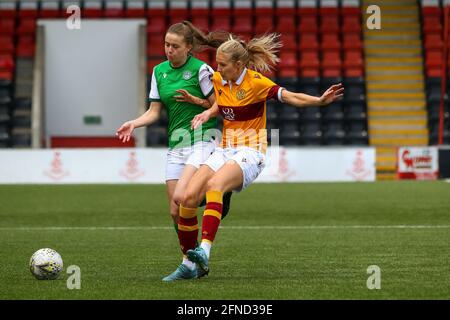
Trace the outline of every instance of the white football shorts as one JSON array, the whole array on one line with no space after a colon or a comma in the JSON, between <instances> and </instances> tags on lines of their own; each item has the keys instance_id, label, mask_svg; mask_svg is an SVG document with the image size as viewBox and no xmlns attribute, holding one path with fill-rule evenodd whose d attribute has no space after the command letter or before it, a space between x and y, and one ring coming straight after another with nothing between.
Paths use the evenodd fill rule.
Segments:
<instances>
[{"instance_id":1,"label":"white football shorts","mask_svg":"<svg viewBox=\"0 0 450 320\"><path fill-rule=\"evenodd\" d=\"M243 185L239 188L232 191L239 192L246 188L255 180L265 167L265 155L257 150L249 147L227 148L216 147L211 156L207 158L204 164L207 165L216 172L229 160L233 160L241 167L243 174Z\"/></svg>"},{"instance_id":2,"label":"white football shorts","mask_svg":"<svg viewBox=\"0 0 450 320\"><path fill-rule=\"evenodd\" d=\"M180 178L186 164L192 165L198 169L203 162L212 154L217 145L215 139L210 141L200 141L189 147L169 149L167 153L166 170L166 180L177 180Z\"/></svg>"}]
</instances>

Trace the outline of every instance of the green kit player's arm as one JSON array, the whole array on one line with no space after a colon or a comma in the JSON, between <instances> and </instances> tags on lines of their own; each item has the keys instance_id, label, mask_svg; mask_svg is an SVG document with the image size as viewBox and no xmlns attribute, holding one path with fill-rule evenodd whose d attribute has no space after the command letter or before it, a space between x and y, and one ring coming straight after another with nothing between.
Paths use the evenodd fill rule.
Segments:
<instances>
[{"instance_id":1,"label":"green kit player's arm","mask_svg":"<svg viewBox=\"0 0 450 320\"><path fill-rule=\"evenodd\" d=\"M140 127L149 125L155 122L160 118L162 103L156 101L152 101L148 110L143 114L139 117L133 120L125 122L115 133L122 142L126 142L131 139L131 135L134 129Z\"/></svg>"},{"instance_id":2,"label":"green kit player's arm","mask_svg":"<svg viewBox=\"0 0 450 320\"><path fill-rule=\"evenodd\" d=\"M187 91L183 89L178 89L180 90L176 90L176 92L182 94L174 97L178 102L185 102L201 106L202 107L208 109L213 105L215 101L215 97L214 93L210 95L207 99L202 99L198 97L194 96Z\"/></svg>"}]
</instances>

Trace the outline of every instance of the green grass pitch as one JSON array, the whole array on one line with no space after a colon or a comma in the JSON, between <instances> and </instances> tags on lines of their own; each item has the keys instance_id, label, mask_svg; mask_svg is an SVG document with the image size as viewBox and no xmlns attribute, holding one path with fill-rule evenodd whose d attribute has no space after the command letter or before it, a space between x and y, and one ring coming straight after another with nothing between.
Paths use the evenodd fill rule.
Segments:
<instances>
[{"instance_id":1,"label":"green grass pitch","mask_svg":"<svg viewBox=\"0 0 450 320\"><path fill-rule=\"evenodd\" d=\"M168 214L165 185L128 185L0 186L0 257L2 264L0 275L0 299L368 299L450 299L450 184L443 182L378 182L373 183L287 184L255 184L240 194L233 195L230 214L222 223L211 253L211 274L204 279L163 283L161 278L173 271L181 261L177 238ZM46 246L58 250L64 261L64 271L57 281L39 281L34 279L28 269L28 261L33 252ZM65 271L70 264L81 268L81 289L69 290L65 284L69 276ZM377 265L381 270L381 289L367 289L367 267Z\"/></svg>"}]
</instances>

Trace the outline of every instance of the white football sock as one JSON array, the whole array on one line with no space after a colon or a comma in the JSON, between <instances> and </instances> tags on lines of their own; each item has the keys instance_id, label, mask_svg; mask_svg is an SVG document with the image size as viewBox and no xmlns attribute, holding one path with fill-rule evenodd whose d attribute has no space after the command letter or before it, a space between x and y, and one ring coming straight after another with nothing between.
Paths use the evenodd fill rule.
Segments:
<instances>
[{"instance_id":1,"label":"white football sock","mask_svg":"<svg viewBox=\"0 0 450 320\"><path fill-rule=\"evenodd\" d=\"M200 246L205 252L209 260L210 255L211 245L211 243L204 241L202 241Z\"/></svg>"}]
</instances>

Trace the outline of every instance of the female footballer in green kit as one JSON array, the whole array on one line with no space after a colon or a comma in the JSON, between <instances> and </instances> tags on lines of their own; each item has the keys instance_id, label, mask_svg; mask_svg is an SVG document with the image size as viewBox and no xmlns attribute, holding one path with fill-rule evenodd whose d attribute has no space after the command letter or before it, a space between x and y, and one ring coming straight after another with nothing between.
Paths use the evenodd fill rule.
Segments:
<instances>
[{"instance_id":1,"label":"female footballer in green kit","mask_svg":"<svg viewBox=\"0 0 450 320\"><path fill-rule=\"evenodd\" d=\"M166 108L168 115L168 127L169 149L167 154L166 173L166 184L170 213L177 231L179 215L179 204L189 181L202 163L206 160L216 147L216 141L204 132L216 128L217 123L215 117L203 124L201 136L191 128L191 122L195 116L201 113L215 103L214 87L211 80L213 72L212 68L202 61L192 56L191 52L206 46L216 48L222 43L227 40L228 34L223 32L213 32L205 35L188 21L171 25L165 35L165 52L167 60L156 66L153 70L150 93L149 92L150 107L144 114L133 120L125 122L116 132L117 137L124 142L129 141L134 128L150 125L159 119L162 106ZM183 263L194 269L195 265L184 256ZM231 193L224 196L224 202L229 202Z\"/></svg>"}]
</instances>

